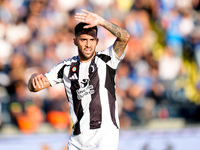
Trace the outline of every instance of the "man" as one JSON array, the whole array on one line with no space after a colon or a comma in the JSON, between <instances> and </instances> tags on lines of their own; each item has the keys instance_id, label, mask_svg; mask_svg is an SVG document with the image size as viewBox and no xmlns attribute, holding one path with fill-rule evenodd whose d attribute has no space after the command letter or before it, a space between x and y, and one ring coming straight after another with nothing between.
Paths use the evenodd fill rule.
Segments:
<instances>
[{"instance_id":1,"label":"man","mask_svg":"<svg viewBox=\"0 0 200 150\"><path fill-rule=\"evenodd\" d=\"M73 132L69 139L68 146L69 150L117 150L119 134L119 123L117 109L117 104L115 94L115 84L114 80L117 66L124 56L124 51L130 37L130 36L126 30L105 20L98 15L82 9L82 13L76 13L75 20L81 22L75 26L75 38L73 39L74 43L78 48L78 56L75 56L58 64L49 72L44 75L42 74L33 74L30 79L28 85L29 90L35 92L59 83L64 83L66 93L69 103L70 114L73 124ZM98 52L94 52L98 42L97 33L97 25L100 25L112 33L116 38L114 44L105 50Z\"/></svg>"}]
</instances>

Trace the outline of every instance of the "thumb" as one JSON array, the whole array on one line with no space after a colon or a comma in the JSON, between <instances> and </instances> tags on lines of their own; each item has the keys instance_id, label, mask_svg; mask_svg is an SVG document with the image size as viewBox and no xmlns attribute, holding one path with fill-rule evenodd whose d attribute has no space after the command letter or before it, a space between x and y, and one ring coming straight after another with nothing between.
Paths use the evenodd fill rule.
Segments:
<instances>
[{"instance_id":1,"label":"thumb","mask_svg":"<svg viewBox=\"0 0 200 150\"><path fill-rule=\"evenodd\" d=\"M83 28L85 29L94 27L91 25L85 25Z\"/></svg>"}]
</instances>

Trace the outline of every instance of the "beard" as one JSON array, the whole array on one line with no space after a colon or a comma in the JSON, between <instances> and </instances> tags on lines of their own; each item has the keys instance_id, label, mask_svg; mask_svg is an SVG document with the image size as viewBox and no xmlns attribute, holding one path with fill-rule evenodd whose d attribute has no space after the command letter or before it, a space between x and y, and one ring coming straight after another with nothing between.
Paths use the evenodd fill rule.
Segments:
<instances>
[{"instance_id":1,"label":"beard","mask_svg":"<svg viewBox=\"0 0 200 150\"><path fill-rule=\"evenodd\" d=\"M78 48L79 56L81 60L85 61L86 60L91 60L89 59L93 58L94 54L95 54L95 50L92 49L92 53L89 55L87 55L84 53L85 49L84 50L80 50L79 46Z\"/></svg>"}]
</instances>

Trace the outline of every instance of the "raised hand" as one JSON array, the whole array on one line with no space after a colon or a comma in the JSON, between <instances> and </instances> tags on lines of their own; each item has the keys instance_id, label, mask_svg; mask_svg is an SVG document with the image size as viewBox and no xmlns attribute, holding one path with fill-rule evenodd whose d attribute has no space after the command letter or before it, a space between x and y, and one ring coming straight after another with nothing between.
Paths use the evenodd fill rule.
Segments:
<instances>
[{"instance_id":1,"label":"raised hand","mask_svg":"<svg viewBox=\"0 0 200 150\"><path fill-rule=\"evenodd\" d=\"M92 13L88 11L82 9L81 11L84 13L76 13L75 18L75 20L81 22L89 24L83 27L86 28L88 28L93 27L99 25L100 25L109 31L115 36L117 37L115 41L113 46L114 50L119 58L120 57L121 57L124 52L125 49L130 37L129 33L124 29L112 23L105 20L100 16L94 13Z\"/></svg>"},{"instance_id":2,"label":"raised hand","mask_svg":"<svg viewBox=\"0 0 200 150\"><path fill-rule=\"evenodd\" d=\"M103 18L98 15L94 13L92 13L86 10L82 9L80 10L85 13L76 13L75 18L75 20L81 22L89 24L85 26L84 27L84 28L88 28L93 27L97 25L101 25L104 20Z\"/></svg>"}]
</instances>

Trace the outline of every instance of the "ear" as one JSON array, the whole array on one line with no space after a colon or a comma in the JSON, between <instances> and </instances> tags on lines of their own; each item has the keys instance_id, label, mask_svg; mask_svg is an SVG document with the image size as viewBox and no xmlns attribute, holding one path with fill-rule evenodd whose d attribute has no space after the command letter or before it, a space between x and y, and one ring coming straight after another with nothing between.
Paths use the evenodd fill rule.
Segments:
<instances>
[{"instance_id":1,"label":"ear","mask_svg":"<svg viewBox=\"0 0 200 150\"><path fill-rule=\"evenodd\" d=\"M73 38L73 41L76 46L78 46L77 39L75 38Z\"/></svg>"},{"instance_id":2,"label":"ear","mask_svg":"<svg viewBox=\"0 0 200 150\"><path fill-rule=\"evenodd\" d=\"M97 40L96 46L98 44L99 40L97 37L96 42Z\"/></svg>"}]
</instances>

